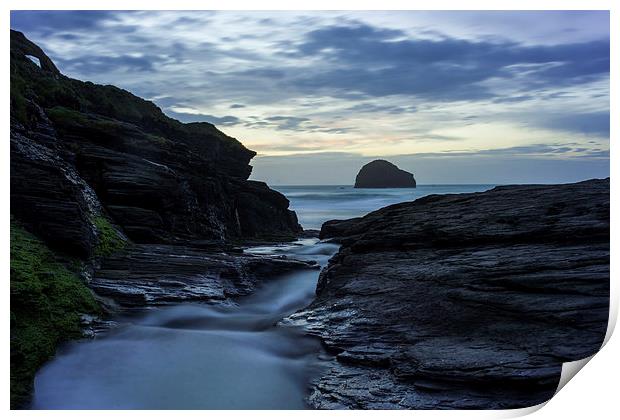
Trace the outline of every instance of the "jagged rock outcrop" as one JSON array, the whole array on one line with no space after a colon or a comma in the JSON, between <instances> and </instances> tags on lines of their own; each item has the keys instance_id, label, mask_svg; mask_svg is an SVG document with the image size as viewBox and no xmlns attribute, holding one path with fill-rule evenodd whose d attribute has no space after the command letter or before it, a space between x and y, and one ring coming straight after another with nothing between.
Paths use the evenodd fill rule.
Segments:
<instances>
[{"instance_id":1,"label":"jagged rock outcrop","mask_svg":"<svg viewBox=\"0 0 620 420\"><path fill-rule=\"evenodd\" d=\"M398 168L397 166L385 160L379 159L371 162L363 166L356 177L354 188L416 188L416 183L413 174Z\"/></svg>"},{"instance_id":2,"label":"jagged rock outcrop","mask_svg":"<svg viewBox=\"0 0 620 420\"><path fill-rule=\"evenodd\" d=\"M352 220L325 222L320 237L334 239L344 244L320 276L316 299L309 307L289 317L285 323L301 325L311 334L321 337L328 349L337 354L324 375L315 381L309 401L315 408L516 408L537 404L551 398L559 381L562 363L589 357L601 347L606 331L609 308L609 199L609 179L562 185L501 186L484 193L428 196L415 201L393 205Z\"/></svg>"},{"instance_id":3,"label":"jagged rock outcrop","mask_svg":"<svg viewBox=\"0 0 620 420\"><path fill-rule=\"evenodd\" d=\"M141 243L185 243L202 240L289 239L301 231L295 213L289 210L286 198L263 183L247 180L251 172L250 159L256 154L209 123L183 124L164 115L158 107L119 88L78 81L62 75L42 50L18 32L11 31L11 137L12 151L11 186L11 211L33 231L43 237L58 238L54 242L66 244L64 251L77 250L80 255L87 254L92 241L89 233L92 216L80 203L83 199L70 192L67 182L86 186L99 203L101 212L122 230L131 240ZM41 61L41 68L25 56L35 56ZM61 227L67 222L65 233Z\"/></svg>"}]
</instances>

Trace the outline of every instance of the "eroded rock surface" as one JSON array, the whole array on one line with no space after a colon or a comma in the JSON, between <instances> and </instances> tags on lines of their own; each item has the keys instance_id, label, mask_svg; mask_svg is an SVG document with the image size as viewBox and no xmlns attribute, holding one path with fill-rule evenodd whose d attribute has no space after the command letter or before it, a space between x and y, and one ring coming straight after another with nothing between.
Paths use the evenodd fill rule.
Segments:
<instances>
[{"instance_id":1,"label":"eroded rock surface","mask_svg":"<svg viewBox=\"0 0 620 420\"><path fill-rule=\"evenodd\" d=\"M230 303L230 299L248 294L254 291L264 278L271 278L295 269L319 269L317 264L284 258L277 258L237 253L211 251L183 246L157 245L141 245L131 247L122 253L105 259L101 267L95 271L90 286L100 296L112 298L114 302L124 307L139 307L184 302Z\"/></svg>"},{"instance_id":2,"label":"eroded rock surface","mask_svg":"<svg viewBox=\"0 0 620 420\"><path fill-rule=\"evenodd\" d=\"M74 242L80 240L50 229L51 225L67 223L67 232L84 234L82 242L59 247L61 251L88 257L94 241L88 238L89 221L98 215L107 218L131 240L138 243L184 244L198 240L241 241L248 239L294 239L302 230L286 197L261 182L247 180L253 168L248 164L256 153L208 123L184 124L168 117L154 104L113 86L104 86L68 78L60 73L43 51L19 32L11 31L11 212L35 234L45 237L58 234ZM81 198L66 183L69 178L76 185L85 184L101 206L94 214L80 204ZM31 55L41 60L40 68L26 56Z\"/></svg>"},{"instance_id":3,"label":"eroded rock surface","mask_svg":"<svg viewBox=\"0 0 620 420\"><path fill-rule=\"evenodd\" d=\"M432 196L387 207L360 218L323 224L321 238L334 238L344 244L320 276L316 299L309 307L289 317L285 323L301 325L311 334L318 335L336 356L327 372L315 382L309 404L319 408L512 408L535 405L550 398L557 387L563 362L585 358L599 350L606 332L609 307L609 179L563 185L498 187L483 193Z\"/></svg>"}]
</instances>

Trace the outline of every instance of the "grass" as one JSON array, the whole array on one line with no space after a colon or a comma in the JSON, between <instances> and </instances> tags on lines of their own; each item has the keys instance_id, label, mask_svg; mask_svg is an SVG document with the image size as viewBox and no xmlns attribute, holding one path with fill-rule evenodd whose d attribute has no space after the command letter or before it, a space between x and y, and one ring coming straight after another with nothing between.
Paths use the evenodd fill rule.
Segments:
<instances>
[{"instance_id":1,"label":"grass","mask_svg":"<svg viewBox=\"0 0 620 420\"><path fill-rule=\"evenodd\" d=\"M55 354L57 345L64 341L81 337L81 315L86 313L95 314L100 313L100 309L91 292L76 274L70 271L42 242L11 219L10 242L11 261L10 265L11 321L11 386L10 395L12 408L22 407L30 398L34 376L38 368Z\"/></svg>"},{"instance_id":2,"label":"grass","mask_svg":"<svg viewBox=\"0 0 620 420\"><path fill-rule=\"evenodd\" d=\"M98 243L95 249L95 256L100 257L109 256L125 248L127 244L127 241L121 237L108 220L103 216L98 216L93 218L93 221L99 233L99 238Z\"/></svg>"}]
</instances>

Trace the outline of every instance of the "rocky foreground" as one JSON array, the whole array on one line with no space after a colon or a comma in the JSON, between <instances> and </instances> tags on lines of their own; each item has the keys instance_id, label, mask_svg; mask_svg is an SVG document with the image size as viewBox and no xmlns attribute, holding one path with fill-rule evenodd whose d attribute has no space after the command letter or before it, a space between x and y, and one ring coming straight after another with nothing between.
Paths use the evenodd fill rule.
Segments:
<instances>
[{"instance_id":1,"label":"rocky foreground","mask_svg":"<svg viewBox=\"0 0 620 420\"><path fill-rule=\"evenodd\" d=\"M387 207L360 218L324 223L321 238L333 238L343 245L320 276L316 299L309 307L289 317L284 323L302 325L308 332L321 338L329 350L337 355L325 373L314 382L309 401L315 408L516 408L534 405L549 399L557 388L563 362L589 357L601 347L606 331L609 307L609 178L565 185L498 187L484 193L432 196Z\"/></svg>"}]
</instances>

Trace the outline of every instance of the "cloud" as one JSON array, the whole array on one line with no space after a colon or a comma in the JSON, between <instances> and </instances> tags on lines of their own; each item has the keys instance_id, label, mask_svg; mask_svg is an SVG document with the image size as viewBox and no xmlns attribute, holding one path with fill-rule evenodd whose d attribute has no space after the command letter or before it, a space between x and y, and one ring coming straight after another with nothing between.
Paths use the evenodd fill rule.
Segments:
<instances>
[{"instance_id":1,"label":"cloud","mask_svg":"<svg viewBox=\"0 0 620 420\"><path fill-rule=\"evenodd\" d=\"M95 75L112 71L137 72L145 72L152 73L156 71L157 66L168 60L164 57L151 55L127 55L109 56L83 55L78 58L72 59L63 59L61 58L56 60L59 67L66 71L75 72L86 75Z\"/></svg>"},{"instance_id":2,"label":"cloud","mask_svg":"<svg viewBox=\"0 0 620 420\"><path fill-rule=\"evenodd\" d=\"M414 106L407 106L385 105L380 105L367 102L362 102L354 105L354 106L347 108L347 111L358 113L374 113L383 112L391 114L403 114L416 112L417 108Z\"/></svg>"},{"instance_id":3,"label":"cloud","mask_svg":"<svg viewBox=\"0 0 620 420\"><path fill-rule=\"evenodd\" d=\"M431 12L414 11L396 12L334 12L80 11L13 11L10 25L38 43L68 76L118 86L153 101L169 115L186 122L205 121L225 127L225 131L264 155L300 152L356 150L367 156L382 153L405 156L414 153L462 154L462 159L474 159L468 151L506 149L502 152L486 152L485 159L509 153L533 159L560 156L562 145L571 149L564 154L585 155L579 148L585 146L590 157L604 156L609 136L609 12ZM538 145L524 150L522 144Z\"/></svg>"},{"instance_id":4,"label":"cloud","mask_svg":"<svg viewBox=\"0 0 620 420\"><path fill-rule=\"evenodd\" d=\"M255 116L250 117L248 121L246 121L244 125L251 128L256 127L268 127L276 130L287 131L293 131L309 133L321 133L342 134L351 132L357 130L353 127L328 127L313 123L310 118L289 116L277 116L266 117L261 119ZM299 148L306 149L307 147L307 143ZM265 146L265 150L272 150L272 148ZM291 150L289 146L285 150ZM295 147L296 146L292 146L294 151Z\"/></svg>"},{"instance_id":5,"label":"cloud","mask_svg":"<svg viewBox=\"0 0 620 420\"><path fill-rule=\"evenodd\" d=\"M531 95L527 92L521 92L513 98L497 90L498 85L517 86L526 91L584 83L609 74L609 39L603 39L547 45L528 45L497 36L481 40L460 38L443 34L435 27L431 39L425 29L414 35L404 30L374 25L358 20L343 18L321 21L316 14L311 21L287 22L289 31L299 35L273 41L267 36L263 40L271 50L250 47L243 29L235 31L236 36L221 35L227 42L215 40L188 41L192 33L205 28L205 22L214 24L224 13L187 14L166 12L61 11L13 11L12 25L20 29L69 41L80 42L79 33L86 40L97 34L122 38L120 43L92 44L85 54L60 59L62 68L74 73L85 75L105 74L117 66L130 71L150 71L163 63L184 66L183 70L192 74L203 69L201 65L194 70L190 66L203 60L211 70L205 88L217 83L230 96L246 96L250 102L276 101L302 95L325 95L349 100L408 95L427 101L474 101L493 99L499 103L526 101ZM236 19L249 29L273 28L280 15L253 18L251 13L236 15ZM97 55L96 51L113 46L131 52L156 51L162 54L141 57L122 53ZM175 36L155 36L150 30L158 25L176 28L179 38L175 41ZM531 20L538 16L542 23L551 14L528 15ZM228 63L228 71L214 71L221 63ZM456 16L453 12L437 16ZM392 113L404 111L394 107ZM251 42L262 39L255 35ZM472 19L471 13L462 16ZM143 36L148 28L150 36Z\"/></svg>"},{"instance_id":6,"label":"cloud","mask_svg":"<svg viewBox=\"0 0 620 420\"><path fill-rule=\"evenodd\" d=\"M522 102L529 101L535 98L535 96L533 95L522 95L518 96L497 97L495 97L492 102L501 104L504 103L517 103Z\"/></svg>"},{"instance_id":7,"label":"cloud","mask_svg":"<svg viewBox=\"0 0 620 420\"><path fill-rule=\"evenodd\" d=\"M303 123L310 121L309 118L288 116L274 116L265 118L265 121L269 123L274 123L277 128L281 130L300 130Z\"/></svg>"},{"instance_id":8,"label":"cloud","mask_svg":"<svg viewBox=\"0 0 620 420\"><path fill-rule=\"evenodd\" d=\"M271 160L276 161L285 157L291 160L317 158L334 161L354 159L355 160L371 160L379 158L396 159L444 159L468 157L476 158L487 157L498 157L505 158L514 157L571 159L576 158L609 158L609 149L601 149L597 147L583 147L577 144L553 143L555 144L535 144L491 149L449 150L436 152L395 155L388 155L364 156L358 153L344 152L293 153L283 156L260 156L263 161ZM306 150L298 147L299 152Z\"/></svg>"},{"instance_id":9,"label":"cloud","mask_svg":"<svg viewBox=\"0 0 620 420\"><path fill-rule=\"evenodd\" d=\"M609 150L603 150L596 148L587 148L572 144L555 143L557 144L535 144L493 149L469 150L448 150L443 152L425 153L419 153L408 155L402 155L413 158L434 158L441 159L459 157L524 157L533 158L537 157L570 159L575 157L584 158L598 158L602 157L609 158Z\"/></svg>"},{"instance_id":10,"label":"cloud","mask_svg":"<svg viewBox=\"0 0 620 420\"><path fill-rule=\"evenodd\" d=\"M39 10L35 11L31 10L13 10L11 13L11 27L27 32L36 32L44 34L54 34L65 31L86 30L94 30L101 27L102 24L107 21L113 21L117 19L117 12L105 10L95 11L47 11ZM125 27L126 31L136 28Z\"/></svg>"},{"instance_id":11,"label":"cloud","mask_svg":"<svg viewBox=\"0 0 620 420\"><path fill-rule=\"evenodd\" d=\"M208 122L215 125L229 126L238 124L242 123L240 119L234 116L229 116L231 115L221 117L205 114L200 114L177 112L171 110L167 110L166 113L169 116L178 120L186 123L197 122Z\"/></svg>"},{"instance_id":12,"label":"cloud","mask_svg":"<svg viewBox=\"0 0 620 420\"><path fill-rule=\"evenodd\" d=\"M408 94L433 100L445 101L477 100L496 96L494 92L482 83L488 80L498 78L508 81L517 78L523 83L523 75L527 73L524 83L537 88L581 83L609 74L609 40L604 40L549 46L527 46L508 41L475 41L445 37L441 39L410 38L405 32L372 27L365 24L352 24L325 27L309 32L292 55L300 57L316 56L327 65L320 71L298 72L301 76L288 81L288 86L300 88L306 91L327 90L361 94L370 97ZM274 69L253 70L255 74L268 73Z\"/></svg>"},{"instance_id":13,"label":"cloud","mask_svg":"<svg viewBox=\"0 0 620 420\"><path fill-rule=\"evenodd\" d=\"M573 132L586 135L593 135L608 138L610 135L610 115L608 111L605 112L598 112L580 113L557 115L549 114L545 115L543 120L539 124L544 127L556 130Z\"/></svg>"}]
</instances>

